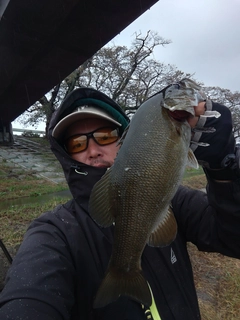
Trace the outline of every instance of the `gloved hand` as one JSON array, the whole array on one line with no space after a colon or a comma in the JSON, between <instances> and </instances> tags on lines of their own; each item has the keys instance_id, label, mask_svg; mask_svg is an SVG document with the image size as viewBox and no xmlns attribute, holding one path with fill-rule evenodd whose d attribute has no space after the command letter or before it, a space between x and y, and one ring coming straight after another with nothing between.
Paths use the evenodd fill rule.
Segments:
<instances>
[{"instance_id":1,"label":"gloved hand","mask_svg":"<svg viewBox=\"0 0 240 320\"><path fill-rule=\"evenodd\" d=\"M232 133L232 123L231 112L226 106L207 100L206 103L206 110L205 115L200 116L198 123L193 129L193 134L191 143L191 147L200 165L209 172L214 170L214 174L219 174L219 171L224 171L226 175L226 178L232 179L232 177L235 173L229 172L239 168L240 147L235 147L235 140Z\"/></svg>"}]
</instances>

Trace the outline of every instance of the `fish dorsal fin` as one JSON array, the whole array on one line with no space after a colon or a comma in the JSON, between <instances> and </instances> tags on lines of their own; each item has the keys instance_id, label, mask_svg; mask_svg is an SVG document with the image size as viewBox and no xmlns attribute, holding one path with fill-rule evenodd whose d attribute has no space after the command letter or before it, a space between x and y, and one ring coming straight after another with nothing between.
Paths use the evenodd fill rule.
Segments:
<instances>
[{"instance_id":1,"label":"fish dorsal fin","mask_svg":"<svg viewBox=\"0 0 240 320\"><path fill-rule=\"evenodd\" d=\"M199 167L198 161L197 160L192 150L192 149L189 148L188 153L188 161L187 165L190 167L195 168L193 169L198 169Z\"/></svg>"},{"instance_id":2,"label":"fish dorsal fin","mask_svg":"<svg viewBox=\"0 0 240 320\"><path fill-rule=\"evenodd\" d=\"M148 245L153 246L163 247L168 245L175 239L177 232L177 223L171 208L169 207L168 207L159 224L151 234L148 241Z\"/></svg>"},{"instance_id":3,"label":"fish dorsal fin","mask_svg":"<svg viewBox=\"0 0 240 320\"><path fill-rule=\"evenodd\" d=\"M89 212L91 216L100 226L104 227L108 227L112 225L114 221L114 217L112 213L111 207L112 201L110 201L109 196L109 177L111 172L111 168L107 170L107 171L103 176L94 186L90 196L89 205Z\"/></svg>"}]
</instances>

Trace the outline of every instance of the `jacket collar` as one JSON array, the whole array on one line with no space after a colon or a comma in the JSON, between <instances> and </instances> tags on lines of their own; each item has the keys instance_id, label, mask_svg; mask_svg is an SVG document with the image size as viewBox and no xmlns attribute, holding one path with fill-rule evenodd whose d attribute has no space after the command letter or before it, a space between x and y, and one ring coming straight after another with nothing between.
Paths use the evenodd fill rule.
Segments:
<instances>
[{"instance_id":1,"label":"jacket collar","mask_svg":"<svg viewBox=\"0 0 240 320\"><path fill-rule=\"evenodd\" d=\"M84 210L88 212L88 203L89 199L92 189L96 182L100 180L100 179L106 171L106 168L98 168L87 165L79 162L73 159L69 156L61 145L51 136L49 138L52 151L60 163L63 169L65 176L67 182L71 193L73 197L77 202L80 206L84 208Z\"/></svg>"},{"instance_id":2,"label":"jacket collar","mask_svg":"<svg viewBox=\"0 0 240 320\"><path fill-rule=\"evenodd\" d=\"M65 174L69 187L74 199L77 201L78 205L82 207L88 213L88 205L89 199L92 189L96 182L98 182L106 171L106 168L99 168L88 166L78 163L71 166L68 171L68 176Z\"/></svg>"}]
</instances>

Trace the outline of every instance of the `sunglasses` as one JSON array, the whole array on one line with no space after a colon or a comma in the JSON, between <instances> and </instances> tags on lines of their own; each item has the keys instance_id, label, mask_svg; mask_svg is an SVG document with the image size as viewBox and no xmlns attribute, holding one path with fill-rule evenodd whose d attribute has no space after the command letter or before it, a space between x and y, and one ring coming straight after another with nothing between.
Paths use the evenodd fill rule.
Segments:
<instances>
[{"instance_id":1,"label":"sunglasses","mask_svg":"<svg viewBox=\"0 0 240 320\"><path fill-rule=\"evenodd\" d=\"M74 135L67 138L64 144L64 146L66 150L69 154L73 154L81 152L87 149L88 148L88 144L89 138L93 138L93 139L98 145L102 146L111 144L115 142L119 139L119 132L118 128L104 127L105 128L100 128L96 130L89 133L79 134Z\"/></svg>"}]
</instances>

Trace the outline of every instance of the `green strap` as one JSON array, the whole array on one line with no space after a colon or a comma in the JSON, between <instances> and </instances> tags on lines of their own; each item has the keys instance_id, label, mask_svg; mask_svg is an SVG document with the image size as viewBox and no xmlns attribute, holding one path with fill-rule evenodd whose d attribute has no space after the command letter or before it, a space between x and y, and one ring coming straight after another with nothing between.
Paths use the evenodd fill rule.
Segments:
<instances>
[{"instance_id":1,"label":"green strap","mask_svg":"<svg viewBox=\"0 0 240 320\"><path fill-rule=\"evenodd\" d=\"M150 286L149 283L148 284L151 294L152 299L152 303L149 309L148 308L145 312L147 319L160 320L161 320L161 318L158 312L155 302L153 294Z\"/></svg>"},{"instance_id":2,"label":"green strap","mask_svg":"<svg viewBox=\"0 0 240 320\"><path fill-rule=\"evenodd\" d=\"M150 309L153 319L156 320L161 320L161 318L158 312L155 302L153 294L150 286L148 282L148 285L151 293L152 299L152 306L151 304Z\"/></svg>"}]
</instances>

